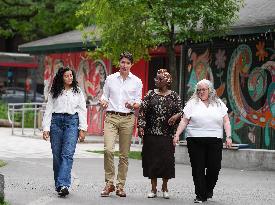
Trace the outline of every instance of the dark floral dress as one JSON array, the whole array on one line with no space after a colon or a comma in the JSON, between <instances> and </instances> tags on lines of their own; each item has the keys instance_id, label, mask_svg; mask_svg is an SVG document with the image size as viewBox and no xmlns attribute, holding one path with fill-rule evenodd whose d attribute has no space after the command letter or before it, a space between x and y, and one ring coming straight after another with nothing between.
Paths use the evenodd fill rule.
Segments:
<instances>
[{"instance_id":1,"label":"dark floral dress","mask_svg":"<svg viewBox=\"0 0 275 205\"><path fill-rule=\"evenodd\" d=\"M181 100L177 93L173 91L168 95L164 96L158 94L154 91L150 90L146 96L145 96L140 108L139 116L138 121L138 127L143 128L144 132L142 154L143 176L151 178L165 178L169 179L175 177L175 162L174 155L173 136L180 121L180 117L175 125L170 126L167 121L174 115L178 113L182 113L182 105Z\"/></svg>"}]
</instances>

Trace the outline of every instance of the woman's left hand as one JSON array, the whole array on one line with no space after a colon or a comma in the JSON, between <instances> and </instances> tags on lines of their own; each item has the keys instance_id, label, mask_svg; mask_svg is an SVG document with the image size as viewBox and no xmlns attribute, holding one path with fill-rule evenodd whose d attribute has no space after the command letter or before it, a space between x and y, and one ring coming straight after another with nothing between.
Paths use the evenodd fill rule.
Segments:
<instances>
[{"instance_id":1,"label":"woman's left hand","mask_svg":"<svg viewBox=\"0 0 275 205\"><path fill-rule=\"evenodd\" d=\"M174 125L178 118L178 114L173 115L168 121L168 123L171 127L171 125Z\"/></svg>"},{"instance_id":2,"label":"woman's left hand","mask_svg":"<svg viewBox=\"0 0 275 205\"><path fill-rule=\"evenodd\" d=\"M227 137L226 138L225 144L226 148L231 148L232 144L232 139Z\"/></svg>"},{"instance_id":3,"label":"woman's left hand","mask_svg":"<svg viewBox=\"0 0 275 205\"><path fill-rule=\"evenodd\" d=\"M78 137L80 142L83 142L85 139L85 131L81 130L79 130L79 137Z\"/></svg>"}]
</instances>

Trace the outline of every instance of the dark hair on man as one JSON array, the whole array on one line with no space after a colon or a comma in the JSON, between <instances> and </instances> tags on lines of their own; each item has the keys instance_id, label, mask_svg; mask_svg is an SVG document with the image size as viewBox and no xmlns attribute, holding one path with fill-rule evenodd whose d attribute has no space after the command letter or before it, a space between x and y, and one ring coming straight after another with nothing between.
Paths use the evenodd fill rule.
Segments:
<instances>
[{"instance_id":1,"label":"dark hair on man","mask_svg":"<svg viewBox=\"0 0 275 205\"><path fill-rule=\"evenodd\" d=\"M126 51L125 51L121 53L120 56L119 61L123 58L127 58L132 64L133 62L133 56L130 52Z\"/></svg>"},{"instance_id":2,"label":"dark hair on man","mask_svg":"<svg viewBox=\"0 0 275 205\"><path fill-rule=\"evenodd\" d=\"M51 93L53 98L56 98L61 94L64 89L64 82L63 77L65 72L70 71L72 71L73 78L72 85L73 91L74 93L78 93L79 91L78 84L76 80L76 75L74 70L69 67L63 67L59 68L53 80L53 83L50 92Z\"/></svg>"}]
</instances>

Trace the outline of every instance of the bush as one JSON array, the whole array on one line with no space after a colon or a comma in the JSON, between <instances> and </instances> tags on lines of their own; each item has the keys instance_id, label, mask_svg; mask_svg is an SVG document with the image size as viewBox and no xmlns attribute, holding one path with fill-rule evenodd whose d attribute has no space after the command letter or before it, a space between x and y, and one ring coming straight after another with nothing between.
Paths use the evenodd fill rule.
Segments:
<instances>
[{"instance_id":1,"label":"bush","mask_svg":"<svg viewBox=\"0 0 275 205\"><path fill-rule=\"evenodd\" d=\"M0 119L8 119L8 117L7 113L8 109L7 104L1 101L0 102Z\"/></svg>"},{"instance_id":2,"label":"bush","mask_svg":"<svg viewBox=\"0 0 275 205\"><path fill-rule=\"evenodd\" d=\"M7 163L4 161L0 160L0 167L2 167L6 165Z\"/></svg>"},{"instance_id":3,"label":"bush","mask_svg":"<svg viewBox=\"0 0 275 205\"><path fill-rule=\"evenodd\" d=\"M32 111L26 111L24 114L24 127L27 128L33 128L34 122L34 112ZM0 119L8 119L8 106L6 102L0 101ZM17 122L21 123L22 121L22 113L20 112L15 112L14 118L15 122ZM10 116L11 118L13 117L11 116ZM30 105L29 107L31 107Z\"/></svg>"}]
</instances>

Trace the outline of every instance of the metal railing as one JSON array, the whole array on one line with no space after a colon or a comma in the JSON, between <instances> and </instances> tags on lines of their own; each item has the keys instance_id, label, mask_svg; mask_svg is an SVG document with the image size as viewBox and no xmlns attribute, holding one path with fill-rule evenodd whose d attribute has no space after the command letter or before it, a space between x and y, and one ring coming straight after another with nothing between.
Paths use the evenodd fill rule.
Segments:
<instances>
[{"instance_id":1,"label":"metal railing","mask_svg":"<svg viewBox=\"0 0 275 205\"><path fill-rule=\"evenodd\" d=\"M37 116L39 112L43 117L43 113L45 109L46 103L9 103L8 106L8 119L12 126L12 135L14 135L15 121L15 114L17 113L21 113L21 127L22 135L24 135L25 123L25 113L29 111L34 113L33 118L33 132L34 136L36 134L37 124Z\"/></svg>"},{"instance_id":2,"label":"metal railing","mask_svg":"<svg viewBox=\"0 0 275 205\"><path fill-rule=\"evenodd\" d=\"M33 135L36 135L36 132L39 127L37 125L38 122L42 123L43 114L44 114L46 106L46 103L9 103L8 106L8 119L10 123L12 126L12 135L15 135L15 114L17 113L21 114L21 129L22 135L25 135L24 131L25 127L25 115L28 111L33 113ZM105 112L101 109L100 109L98 104L92 104L87 106L88 110L88 133L90 134L103 135L103 128ZM139 146L141 143L141 139L138 137L137 132L136 121L135 123L135 127L132 136L132 144L134 145L138 144ZM96 128L98 129L94 130L93 129L94 127L92 126L94 123L97 124ZM39 115L41 120L37 120ZM95 119L96 117L96 121L95 122L91 119ZM98 117L93 116L96 114Z\"/></svg>"}]
</instances>

